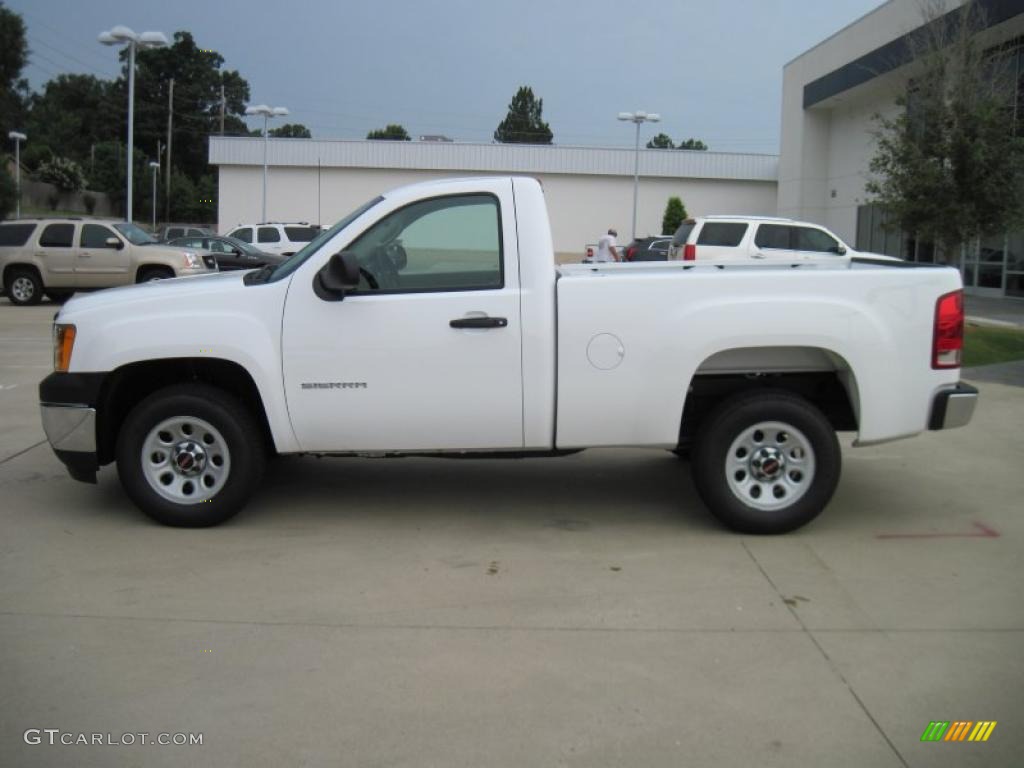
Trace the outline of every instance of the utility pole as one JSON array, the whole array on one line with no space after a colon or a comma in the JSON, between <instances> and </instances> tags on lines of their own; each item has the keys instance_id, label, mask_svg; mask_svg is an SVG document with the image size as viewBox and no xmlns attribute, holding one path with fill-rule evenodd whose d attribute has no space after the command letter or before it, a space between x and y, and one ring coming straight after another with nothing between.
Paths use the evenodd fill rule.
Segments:
<instances>
[{"instance_id":1,"label":"utility pole","mask_svg":"<svg viewBox=\"0 0 1024 768\"><path fill-rule=\"evenodd\" d=\"M225 89L223 83L221 83L220 90L220 135L224 137L225 114L226 108Z\"/></svg>"},{"instance_id":2,"label":"utility pole","mask_svg":"<svg viewBox=\"0 0 1024 768\"><path fill-rule=\"evenodd\" d=\"M171 188L171 178L172 174L171 169L172 141L173 107L174 78L169 79L169 95L168 114L167 137L167 156L165 186L165 222L170 222Z\"/></svg>"}]
</instances>

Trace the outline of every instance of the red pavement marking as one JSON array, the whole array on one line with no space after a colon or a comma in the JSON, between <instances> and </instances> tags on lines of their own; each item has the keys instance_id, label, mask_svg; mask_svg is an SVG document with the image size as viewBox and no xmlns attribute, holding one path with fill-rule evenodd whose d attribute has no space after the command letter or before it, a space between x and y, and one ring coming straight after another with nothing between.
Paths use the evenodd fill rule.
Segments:
<instances>
[{"instance_id":1,"label":"red pavement marking","mask_svg":"<svg viewBox=\"0 0 1024 768\"><path fill-rule=\"evenodd\" d=\"M880 534L876 535L876 539L917 539L940 538L997 538L1001 535L996 531L981 523L976 522L972 524L976 531L971 532L949 533L902 533Z\"/></svg>"}]
</instances>

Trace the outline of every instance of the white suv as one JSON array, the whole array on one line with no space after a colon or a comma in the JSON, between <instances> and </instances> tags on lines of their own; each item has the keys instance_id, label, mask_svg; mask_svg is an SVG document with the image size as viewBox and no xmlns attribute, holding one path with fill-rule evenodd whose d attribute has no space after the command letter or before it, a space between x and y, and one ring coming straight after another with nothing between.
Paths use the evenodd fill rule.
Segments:
<instances>
[{"instance_id":1,"label":"white suv","mask_svg":"<svg viewBox=\"0 0 1024 768\"><path fill-rule=\"evenodd\" d=\"M831 256L837 257L859 255L832 232L819 225L783 218L744 216L707 216L685 220L675 232L669 251L668 260L690 261L747 262L758 260L798 261ZM891 258L868 254L862 254L874 258Z\"/></svg>"},{"instance_id":2,"label":"white suv","mask_svg":"<svg viewBox=\"0 0 1024 768\"><path fill-rule=\"evenodd\" d=\"M321 231L321 227L304 222L288 223L267 222L252 224L240 224L225 234L256 246L262 251L287 256L294 254L317 236Z\"/></svg>"}]
</instances>

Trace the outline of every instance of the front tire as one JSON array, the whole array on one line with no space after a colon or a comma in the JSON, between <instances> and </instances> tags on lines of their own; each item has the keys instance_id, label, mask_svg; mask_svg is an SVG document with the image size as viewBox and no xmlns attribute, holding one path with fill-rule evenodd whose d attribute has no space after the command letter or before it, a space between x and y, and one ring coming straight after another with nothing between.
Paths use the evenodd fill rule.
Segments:
<instances>
[{"instance_id":1,"label":"front tire","mask_svg":"<svg viewBox=\"0 0 1024 768\"><path fill-rule=\"evenodd\" d=\"M142 283L167 279L171 279L175 277L174 271L168 267L156 266L150 266L148 267L142 267L137 273L136 283Z\"/></svg>"},{"instance_id":2,"label":"front tire","mask_svg":"<svg viewBox=\"0 0 1024 768\"><path fill-rule=\"evenodd\" d=\"M731 529L751 534L781 534L797 529L814 519L829 502L838 483L841 467L841 452L835 432L821 411L804 399L783 390L764 390L741 394L723 401L702 423L694 449L692 470L697 491L712 513Z\"/></svg>"},{"instance_id":3,"label":"front tire","mask_svg":"<svg viewBox=\"0 0 1024 768\"><path fill-rule=\"evenodd\" d=\"M5 288L6 292L11 303L18 306L27 306L39 304L43 296L44 287L38 273L32 268L15 267L10 270Z\"/></svg>"},{"instance_id":4,"label":"front tire","mask_svg":"<svg viewBox=\"0 0 1024 768\"><path fill-rule=\"evenodd\" d=\"M56 304L64 304L73 296L74 291L66 290L46 290L45 293L46 297Z\"/></svg>"},{"instance_id":5,"label":"front tire","mask_svg":"<svg viewBox=\"0 0 1024 768\"><path fill-rule=\"evenodd\" d=\"M251 413L234 398L217 388L199 383L167 387L147 397L129 413L119 432L116 451L118 474L126 493L143 512L162 524L178 527L206 527L216 525L230 518L242 508L257 487L265 466L265 450L262 432Z\"/></svg>"}]
</instances>

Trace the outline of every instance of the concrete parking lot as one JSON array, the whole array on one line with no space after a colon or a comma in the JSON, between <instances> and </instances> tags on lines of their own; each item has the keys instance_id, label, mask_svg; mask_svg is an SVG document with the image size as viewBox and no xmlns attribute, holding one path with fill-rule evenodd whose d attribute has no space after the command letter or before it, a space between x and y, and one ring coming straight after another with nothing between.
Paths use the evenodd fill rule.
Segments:
<instances>
[{"instance_id":1,"label":"concrete parking lot","mask_svg":"<svg viewBox=\"0 0 1024 768\"><path fill-rule=\"evenodd\" d=\"M110 466L94 488L71 481L42 438L35 385L49 371L51 304L22 310L0 300L0 766L359 765L418 766L982 766L1019 765L1024 749L1024 561L1022 507L1024 388L987 382L974 422L965 429L845 453L844 477L829 509L809 527L782 538L743 537L724 531L702 510L684 465L663 451L595 451L560 459L509 461L380 460L285 458L273 464L255 502L231 523L211 530L176 530L153 525L125 499ZM58 729L62 734L203 733L202 746L26 745L26 729ZM934 720L998 721L987 743L921 743L922 731Z\"/></svg>"}]
</instances>

